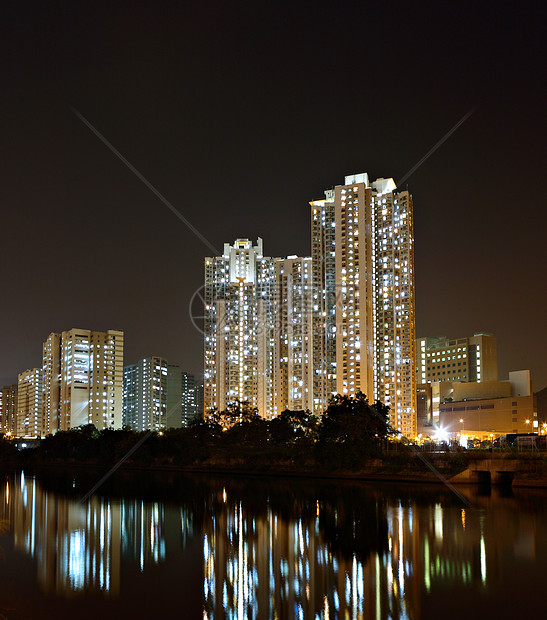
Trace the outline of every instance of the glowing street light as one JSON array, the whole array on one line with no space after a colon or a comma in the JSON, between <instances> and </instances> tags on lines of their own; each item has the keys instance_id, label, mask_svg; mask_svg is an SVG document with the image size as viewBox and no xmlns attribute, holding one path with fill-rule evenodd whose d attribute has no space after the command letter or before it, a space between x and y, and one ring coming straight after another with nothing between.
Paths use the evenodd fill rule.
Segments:
<instances>
[{"instance_id":1,"label":"glowing street light","mask_svg":"<svg viewBox=\"0 0 547 620\"><path fill-rule=\"evenodd\" d=\"M439 428L435 433L435 438L440 442L447 442L449 438L448 432L443 429Z\"/></svg>"}]
</instances>

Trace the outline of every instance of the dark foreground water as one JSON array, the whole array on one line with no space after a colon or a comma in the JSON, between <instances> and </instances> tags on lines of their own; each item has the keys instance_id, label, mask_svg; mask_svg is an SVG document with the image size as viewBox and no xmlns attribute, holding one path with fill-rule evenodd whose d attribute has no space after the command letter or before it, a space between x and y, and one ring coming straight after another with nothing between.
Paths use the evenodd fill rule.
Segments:
<instances>
[{"instance_id":1,"label":"dark foreground water","mask_svg":"<svg viewBox=\"0 0 547 620\"><path fill-rule=\"evenodd\" d=\"M95 472L33 476L22 472L0 476L0 619L45 618L241 618L546 618L545 585L547 574L547 493L533 490L513 495L511 491L460 489L470 506L444 487L382 485L310 480L191 476L172 474L117 474L84 504L79 500L103 474Z\"/></svg>"}]
</instances>

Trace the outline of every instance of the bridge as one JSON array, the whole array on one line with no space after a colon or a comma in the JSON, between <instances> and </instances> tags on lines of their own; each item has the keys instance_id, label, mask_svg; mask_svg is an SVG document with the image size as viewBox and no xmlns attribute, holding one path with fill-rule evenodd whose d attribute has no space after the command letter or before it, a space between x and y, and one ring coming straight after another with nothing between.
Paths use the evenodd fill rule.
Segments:
<instances>
[{"instance_id":1,"label":"bridge","mask_svg":"<svg viewBox=\"0 0 547 620\"><path fill-rule=\"evenodd\" d=\"M468 483L491 484L500 484L511 485L514 477L519 465L519 459L484 459L469 463L468 468L456 475L450 478L450 483Z\"/></svg>"}]
</instances>

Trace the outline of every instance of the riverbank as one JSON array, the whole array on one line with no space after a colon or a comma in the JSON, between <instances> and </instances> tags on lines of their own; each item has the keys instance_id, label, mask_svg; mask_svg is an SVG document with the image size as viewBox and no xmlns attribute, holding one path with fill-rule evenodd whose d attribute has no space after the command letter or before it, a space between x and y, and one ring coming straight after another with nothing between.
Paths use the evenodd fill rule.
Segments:
<instances>
[{"instance_id":1,"label":"riverbank","mask_svg":"<svg viewBox=\"0 0 547 620\"><path fill-rule=\"evenodd\" d=\"M246 459L242 457L213 456L198 462L183 464L174 463L171 458L159 457L142 463L137 458L120 463L111 459L80 459L36 458L29 450L29 454L21 453L14 458L0 460L0 468L5 469L23 469L36 472L46 469L62 470L75 469L98 469L107 472L114 469L137 473L142 471L177 472L228 476L262 476L291 478L336 479L385 482L439 484L502 484L516 487L547 488L547 459L539 454L470 452L464 453L426 453L411 451L386 453L377 458L364 459L360 467L346 468L335 467L331 464L322 464L309 458L300 462L278 460L267 462L261 459Z\"/></svg>"}]
</instances>

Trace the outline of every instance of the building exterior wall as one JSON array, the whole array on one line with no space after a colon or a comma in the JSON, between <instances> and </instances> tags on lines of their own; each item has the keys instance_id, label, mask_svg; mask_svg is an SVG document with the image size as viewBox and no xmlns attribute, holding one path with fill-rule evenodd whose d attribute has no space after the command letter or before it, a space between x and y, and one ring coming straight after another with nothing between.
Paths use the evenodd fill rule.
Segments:
<instances>
[{"instance_id":1,"label":"building exterior wall","mask_svg":"<svg viewBox=\"0 0 547 620\"><path fill-rule=\"evenodd\" d=\"M153 356L140 360L135 364L124 366L123 407L123 422L133 430L138 431L153 430L158 431L166 428L167 408L167 387L168 381L167 360L157 356Z\"/></svg>"},{"instance_id":2,"label":"building exterior wall","mask_svg":"<svg viewBox=\"0 0 547 620\"><path fill-rule=\"evenodd\" d=\"M18 375L17 406L16 424L15 435L18 437L27 437L38 438L42 436L42 368L35 368L24 371Z\"/></svg>"},{"instance_id":3,"label":"building exterior wall","mask_svg":"<svg viewBox=\"0 0 547 620\"><path fill-rule=\"evenodd\" d=\"M121 428L122 422L124 335L122 331L110 330L103 332L74 328L59 334L51 333L43 346L43 361L44 375L42 421L45 433L65 430L87 424L93 424L100 430L104 428Z\"/></svg>"},{"instance_id":4,"label":"building exterior wall","mask_svg":"<svg viewBox=\"0 0 547 620\"><path fill-rule=\"evenodd\" d=\"M476 334L469 338L469 359L470 381L498 381L497 351L497 342L495 337L489 334Z\"/></svg>"},{"instance_id":5,"label":"building exterior wall","mask_svg":"<svg viewBox=\"0 0 547 620\"><path fill-rule=\"evenodd\" d=\"M42 428L44 435L56 432L59 428L60 422L60 381L61 351L60 334L56 333L51 333L43 345L42 368L43 374L42 423Z\"/></svg>"},{"instance_id":6,"label":"building exterior wall","mask_svg":"<svg viewBox=\"0 0 547 620\"><path fill-rule=\"evenodd\" d=\"M167 364L167 371L166 400L166 415L165 424L166 428L180 428L183 424L183 373L181 369L178 365Z\"/></svg>"},{"instance_id":7,"label":"building exterior wall","mask_svg":"<svg viewBox=\"0 0 547 620\"><path fill-rule=\"evenodd\" d=\"M487 437L492 433L496 434L538 432L537 402L534 396L529 370L510 372L508 381L453 382L445 381L435 381L418 386L418 392L426 402L421 404L420 432L427 434L436 433L438 429L451 433L459 432L471 435Z\"/></svg>"},{"instance_id":8,"label":"building exterior wall","mask_svg":"<svg viewBox=\"0 0 547 620\"><path fill-rule=\"evenodd\" d=\"M312 202L312 260L316 307L314 354L315 383L320 389L314 395L324 409L333 392L352 396L361 391L372 400L379 399L390 407L390 423L405 436L414 436L416 432L416 412L414 283L413 228L413 204L409 192L397 192L393 179L379 179L370 183L367 173L345 177L345 183L325 193L326 199Z\"/></svg>"},{"instance_id":9,"label":"building exterior wall","mask_svg":"<svg viewBox=\"0 0 547 620\"><path fill-rule=\"evenodd\" d=\"M416 436L416 382L414 369L416 361L415 344L415 298L414 265L413 204L409 191L396 192L392 179L380 179L372 184L375 189L372 218L372 250L374 341L374 367L375 397L390 407L390 423L405 436L412 437Z\"/></svg>"},{"instance_id":10,"label":"building exterior wall","mask_svg":"<svg viewBox=\"0 0 547 620\"><path fill-rule=\"evenodd\" d=\"M374 342L373 303L372 246L371 228L373 193L365 174L365 179L346 177L346 185L335 186L335 264L337 289L336 306L336 333L337 393L353 396L360 391L374 399Z\"/></svg>"},{"instance_id":11,"label":"building exterior wall","mask_svg":"<svg viewBox=\"0 0 547 620\"><path fill-rule=\"evenodd\" d=\"M179 366L169 364L167 367L167 411L165 424L166 428L178 428L187 426L190 422L196 418L197 410L195 402L195 379L193 374L183 372Z\"/></svg>"},{"instance_id":12,"label":"building exterior wall","mask_svg":"<svg viewBox=\"0 0 547 620\"><path fill-rule=\"evenodd\" d=\"M90 336L90 372L89 379L90 391L93 396L89 401L88 421L95 425L97 429L110 428L122 428L123 390L123 358L124 336L122 331L109 330L105 332L91 331Z\"/></svg>"},{"instance_id":13,"label":"building exterior wall","mask_svg":"<svg viewBox=\"0 0 547 620\"><path fill-rule=\"evenodd\" d=\"M336 302L337 294L335 256L335 203L334 190L325 190L325 199L311 202L311 217L313 304L313 332L314 412L319 415L324 412L330 399L336 392Z\"/></svg>"},{"instance_id":14,"label":"building exterior wall","mask_svg":"<svg viewBox=\"0 0 547 620\"><path fill-rule=\"evenodd\" d=\"M452 389L446 393L448 398L454 401L467 400L472 400L496 398L507 397L511 396L511 385L508 381L503 382L495 381L483 381L479 382L474 382L462 383L454 382L450 383Z\"/></svg>"},{"instance_id":15,"label":"building exterior wall","mask_svg":"<svg viewBox=\"0 0 547 620\"><path fill-rule=\"evenodd\" d=\"M138 394L137 389L137 376L138 368L136 363L124 366L123 374L123 389L122 412L122 423L123 427L135 428L138 424L137 403Z\"/></svg>"},{"instance_id":16,"label":"building exterior wall","mask_svg":"<svg viewBox=\"0 0 547 620\"><path fill-rule=\"evenodd\" d=\"M528 396L533 394L533 387L531 378L531 374L529 370L523 370L519 371L513 371L509 373L509 382L511 386L511 396Z\"/></svg>"},{"instance_id":17,"label":"building exterior wall","mask_svg":"<svg viewBox=\"0 0 547 620\"><path fill-rule=\"evenodd\" d=\"M233 245L225 244L222 256L205 258L205 355L204 392L205 410L215 409L222 410L232 403L246 403L251 407L256 408L263 417L270 417L274 410L274 330L275 274L274 260L263 255L261 238L255 247L249 239L237 239Z\"/></svg>"},{"instance_id":18,"label":"building exterior wall","mask_svg":"<svg viewBox=\"0 0 547 620\"><path fill-rule=\"evenodd\" d=\"M89 423L89 400L90 396L89 381L89 370L90 362L89 358L90 330L72 329L61 334L60 395L59 430L67 430Z\"/></svg>"},{"instance_id":19,"label":"building exterior wall","mask_svg":"<svg viewBox=\"0 0 547 620\"><path fill-rule=\"evenodd\" d=\"M313 333L313 294L311 258L289 257L275 261L276 277L275 331L274 329L275 345L274 355L275 399L274 416L287 409L294 411L314 410Z\"/></svg>"},{"instance_id":20,"label":"building exterior wall","mask_svg":"<svg viewBox=\"0 0 547 620\"><path fill-rule=\"evenodd\" d=\"M461 381L468 382L497 381L498 377L497 360L497 349L496 338L489 334L475 334L475 336L450 339L443 336L432 338L428 337L416 339L416 379L419 384L437 381Z\"/></svg>"},{"instance_id":21,"label":"building exterior wall","mask_svg":"<svg viewBox=\"0 0 547 620\"><path fill-rule=\"evenodd\" d=\"M537 432L537 410L533 395L525 396L462 401L440 404L439 427L451 435L462 434L486 438L492 435L497 436L510 433L526 433Z\"/></svg>"},{"instance_id":22,"label":"building exterior wall","mask_svg":"<svg viewBox=\"0 0 547 620\"><path fill-rule=\"evenodd\" d=\"M182 415L181 420L182 426L188 426L189 423L196 419L198 412L196 402L196 392L195 377L192 373L181 372L181 379L182 383L181 412Z\"/></svg>"},{"instance_id":23,"label":"building exterior wall","mask_svg":"<svg viewBox=\"0 0 547 620\"><path fill-rule=\"evenodd\" d=\"M194 398L196 405L196 414L198 419L203 419L205 413L204 398L204 383L200 383L195 385L194 392Z\"/></svg>"},{"instance_id":24,"label":"building exterior wall","mask_svg":"<svg viewBox=\"0 0 547 620\"><path fill-rule=\"evenodd\" d=\"M0 425L1 432L5 434L9 433L12 435L16 435L17 415L17 392L18 388L17 384L10 384L12 385L3 386L0 390Z\"/></svg>"}]
</instances>

